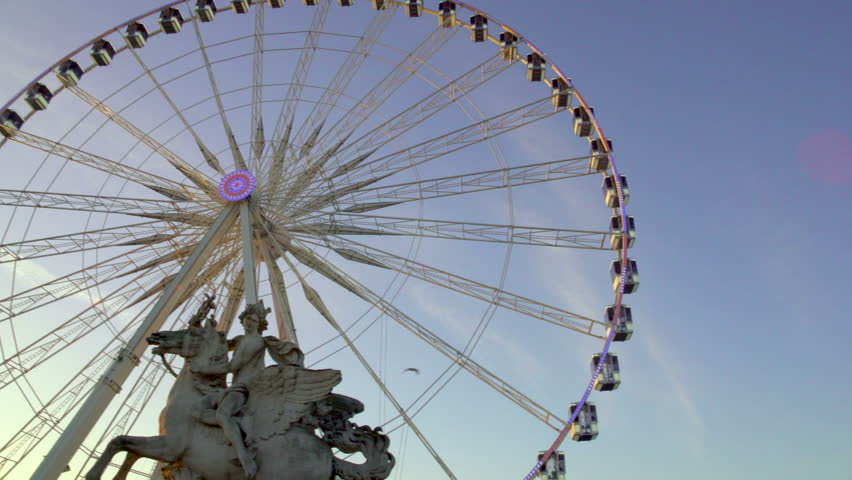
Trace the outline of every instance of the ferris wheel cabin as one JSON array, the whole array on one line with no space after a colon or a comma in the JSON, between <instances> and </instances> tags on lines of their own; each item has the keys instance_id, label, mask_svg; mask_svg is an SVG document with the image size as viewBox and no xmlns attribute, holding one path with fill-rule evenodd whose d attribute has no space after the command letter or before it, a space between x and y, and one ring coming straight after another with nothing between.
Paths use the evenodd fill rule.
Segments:
<instances>
[{"instance_id":1,"label":"ferris wheel cabin","mask_svg":"<svg viewBox=\"0 0 852 480\"><path fill-rule=\"evenodd\" d=\"M44 85L40 83L36 83L28 89L25 100L33 109L41 111L46 109L53 96L52 92Z\"/></svg>"},{"instance_id":2,"label":"ferris wheel cabin","mask_svg":"<svg viewBox=\"0 0 852 480\"><path fill-rule=\"evenodd\" d=\"M339 4L344 7L354 6L354 0L338 0Z\"/></svg>"},{"instance_id":3,"label":"ferris wheel cabin","mask_svg":"<svg viewBox=\"0 0 852 480\"><path fill-rule=\"evenodd\" d=\"M621 382L621 377L617 353L609 353L604 361L599 374L596 379L594 384L594 388L599 391L609 391L617 389ZM602 353L593 355L591 363L591 373L594 374L597 370Z\"/></svg>"},{"instance_id":4,"label":"ferris wheel cabin","mask_svg":"<svg viewBox=\"0 0 852 480\"><path fill-rule=\"evenodd\" d=\"M267 0L267 4L272 8L281 8L284 6L285 0Z\"/></svg>"},{"instance_id":5,"label":"ferris wheel cabin","mask_svg":"<svg viewBox=\"0 0 852 480\"><path fill-rule=\"evenodd\" d=\"M217 12L217 8L213 0L198 0L195 7L195 12L199 19L203 22L210 22L214 19Z\"/></svg>"},{"instance_id":6,"label":"ferris wheel cabin","mask_svg":"<svg viewBox=\"0 0 852 480\"><path fill-rule=\"evenodd\" d=\"M606 205L611 208L618 208L620 205L614 175L610 175L603 178L602 189L605 196ZM620 179L622 193L625 205L629 202L630 193L626 178L627 177L621 174Z\"/></svg>"},{"instance_id":7,"label":"ferris wheel cabin","mask_svg":"<svg viewBox=\"0 0 852 480\"><path fill-rule=\"evenodd\" d=\"M626 276L624 286L624 293L627 294L635 293L639 287L639 275L636 259L628 259L625 265L626 271ZM621 286L622 280L622 259L612 261L610 270L614 291L618 292Z\"/></svg>"},{"instance_id":8,"label":"ferris wheel cabin","mask_svg":"<svg viewBox=\"0 0 852 480\"><path fill-rule=\"evenodd\" d=\"M564 452L557 451L550 456L545 464L541 466L538 475L534 478L537 480L565 480L566 476L566 469L565 456ZM539 452L537 459L540 464L546 452Z\"/></svg>"},{"instance_id":9,"label":"ferris wheel cabin","mask_svg":"<svg viewBox=\"0 0 852 480\"><path fill-rule=\"evenodd\" d=\"M128 44L133 48L143 48L146 44L149 34L144 25L138 22L131 22L126 29L125 38Z\"/></svg>"},{"instance_id":10,"label":"ferris wheel cabin","mask_svg":"<svg viewBox=\"0 0 852 480\"><path fill-rule=\"evenodd\" d=\"M439 26L443 28L450 28L455 27L456 17L456 7L455 3L447 1L439 2L438 11Z\"/></svg>"},{"instance_id":11,"label":"ferris wheel cabin","mask_svg":"<svg viewBox=\"0 0 852 480\"><path fill-rule=\"evenodd\" d=\"M611 326L607 328L607 335L611 334L614 327L615 331L613 341L623 342L628 340L632 337L633 331L632 310L630 306L622 304L617 322L613 322L615 314L616 306L611 304L605 308L604 317L604 322Z\"/></svg>"},{"instance_id":12,"label":"ferris wheel cabin","mask_svg":"<svg viewBox=\"0 0 852 480\"><path fill-rule=\"evenodd\" d=\"M405 0L404 3L406 9L405 12L408 17L421 17L423 10L423 5L422 0Z\"/></svg>"},{"instance_id":13,"label":"ferris wheel cabin","mask_svg":"<svg viewBox=\"0 0 852 480\"><path fill-rule=\"evenodd\" d=\"M104 39L100 39L95 41L92 47L90 54L97 65L102 66L108 66L112 61L115 54L115 50L110 42Z\"/></svg>"},{"instance_id":14,"label":"ferris wheel cabin","mask_svg":"<svg viewBox=\"0 0 852 480\"><path fill-rule=\"evenodd\" d=\"M610 238L611 248L615 250L620 250L623 248L623 244L622 240L624 235L624 230L622 226L622 219L621 215L611 216L610 227L611 234ZM635 220L633 216L627 216L627 228L628 248L633 248L636 239Z\"/></svg>"},{"instance_id":15,"label":"ferris wheel cabin","mask_svg":"<svg viewBox=\"0 0 852 480\"><path fill-rule=\"evenodd\" d=\"M612 150L612 140L606 140L608 150L603 149L603 141L600 139L594 139L590 142L591 168L596 171L603 172L609 168L610 158L609 154Z\"/></svg>"},{"instance_id":16,"label":"ferris wheel cabin","mask_svg":"<svg viewBox=\"0 0 852 480\"><path fill-rule=\"evenodd\" d=\"M470 17L471 30L470 28L470 35L471 41L478 43L485 42L488 37L488 18L482 15L478 14Z\"/></svg>"},{"instance_id":17,"label":"ferris wheel cabin","mask_svg":"<svg viewBox=\"0 0 852 480\"><path fill-rule=\"evenodd\" d=\"M248 0L232 0L231 5L232 3L232 9L238 14L245 14L249 12L250 5Z\"/></svg>"},{"instance_id":18,"label":"ferris wheel cabin","mask_svg":"<svg viewBox=\"0 0 852 480\"><path fill-rule=\"evenodd\" d=\"M372 5L375 10L383 10L387 8L387 1L385 0L372 0Z\"/></svg>"},{"instance_id":19,"label":"ferris wheel cabin","mask_svg":"<svg viewBox=\"0 0 852 480\"><path fill-rule=\"evenodd\" d=\"M72 86L77 85L83 74L83 70L75 61L68 59L61 64L58 71L57 76L62 83L67 86Z\"/></svg>"},{"instance_id":20,"label":"ferris wheel cabin","mask_svg":"<svg viewBox=\"0 0 852 480\"><path fill-rule=\"evenodd\" d=\"M576 441L589 441L595 439L599 434L597 413L595 404L591 402L586 402L583 407L579 412L574 423L572 423L571 428L572 439ZM577 409L578 403L572 403L570 406L570 414L572 417Z\"/></svg>"},{"instance_id":21,"label":"ferris wheel cabin","mask_svg":"<svg viewBox=\"0 0 852 480\"><path fill-rule=\"evenodd\" d=\"M573 108L574 126L574 132L577 137L587 137L591 135L592 125L590 111L592 115L594 111L593 107L589 107L588 110L582 106Z\"/></svg>"},{"instance_id":22,"label":"ferris wheel cabin","mask_svg":"<svg viewBox=\"0 0 852 480\"><path fill-rule=\"evenodd\" d=\"M551 80L551 84L553 96L553 105L557 110L566 108L570 105L572 92L569 82L559 77L558 77Z\"/></svg>"},{"instance_id":23,"label":"ferris wheel cabin","mask_svg":"<svg viewBox=\"0 0 852 480\"><path fill-rule=\"evenodd\" d=\"M15 130L19 130L25 121L13 110L7 109L0 112L0 126L7 127L14 130L9 130L5 128L0 130L5 137L9 137L13 135Z\"/></svg>"},{"instance_id":24,"label":"ferris wheel cabin","mask_svg":"<svg viewBox=\"0 0 852 480\"><path fill-rule=\"evenodd\" d=\"M546 62L544 58L537 53L532 53L527 55L527 80L536 82L543 81L545 76L545 68Z\"/></svg>"},{"instance_id":25,"label":"ferris wheel cabin","mask_svg":"<svg viewBox=\"0 0 852 480\"><path fill-rule=\"evenodd\" d=\"M179 10L175 8L166 8L160 12L159 22L163 30L167 34L175 34L181 31L184 20Z\"/></svg>"},{"instance_id":26,"label":"ferris wheel cabin","mask_svg":"<svg viewBox=\"0 0 852 480\"><path fill-rule=\"evenodd\" d=\"M517 55L519 40L517 36L509 32L500 33L500 52L502 60L513 61Z\"/></svg>"}]
</instances>

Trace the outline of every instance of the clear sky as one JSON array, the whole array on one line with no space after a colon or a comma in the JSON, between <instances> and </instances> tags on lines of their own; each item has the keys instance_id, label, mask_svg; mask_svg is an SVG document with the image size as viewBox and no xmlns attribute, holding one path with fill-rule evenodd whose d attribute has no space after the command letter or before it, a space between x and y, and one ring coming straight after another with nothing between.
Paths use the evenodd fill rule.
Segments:
<instances>
[{"instance_id":1,"label":"clear sky","mask_svg":"<svg viewBox=\"0 0 852 480\"><path fill-rule=\"evenodd\" d=\"M641 267L641 290L625 299L632 307L637 330L632 341L616 345L625 378L618 391L593 394L600 410L600 437L588 443L565 442L568 478L683 479L852 479L852 330L848 305L852 217L846 209L852 199L852 104L849 93L852 7L848 2L734 1L712 2L651 1L493 0L472 3L521 31L556 62L589 101L614 146L619 169L631 180L630 214L636 218L639 239L632 253ZM521 479L555 436L475 382L458 380L420 417L426 431L461 479ZM59 57L104 30L162 2L83 2L7 2L0 17L0 98L4 101ZM551 339L541 326L518 327L510 314L498 313L478 358L516 380L526 393L562 413L584 392L589 358L600 347L594 342ZM545 258L516 247L510 264L507 288L533 291L552 301L572 295L569 305L594 318L611 299L605 255L592 264L574 251ZM463 344L469 330L452 319L482 315L482 308L412 283L399 302L429 320L454 343ZM405 356L409 339L389 326L398 362L385 365L405 404L447 365L436 357ZM412 437L394 437L404 479L441 478ZM595 179L591 186L596 217L584 210L588 197L546 190L543 198L560 199L574 219L607 218ZM552 154L561 139L548 130L550 138L513 138L504 145L509 156ZM521 223L549 222L559 210L537 207L536 196L519 193L515 206ZM505 251L475 245L478 269L491 269L487 282L494 283ZM424 250L420 261L450 262L470 251ZM427 208L426 217L445 218L451 204ZM499 112L500 98L484 96L483 109ZM2 417L29 414L26 406L16 402ZM422 369L421 378L398 373L408 365ZM344 319L350 300L340 300L339 316ZM487 222L487 207L479 204L474 210ZM4 165L16 161L0 149ZM369 11L366 0L359 0L358 10ZM602 271L585 276L593 264ZM344 369L348 360L328 365ZM333 11L344 30L348 23ZM286 8L305 8L290 0Z\"/></svg>"}]
</instances>

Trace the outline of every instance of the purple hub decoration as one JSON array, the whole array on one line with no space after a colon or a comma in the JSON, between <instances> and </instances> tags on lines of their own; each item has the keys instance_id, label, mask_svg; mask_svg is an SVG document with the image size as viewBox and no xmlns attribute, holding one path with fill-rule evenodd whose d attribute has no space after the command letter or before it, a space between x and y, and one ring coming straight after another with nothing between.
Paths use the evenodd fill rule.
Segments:
<instances>
[{"instance_id":1,"label":"purple hub decoration","mask_svg":"<svg viewBox=\"0 0 852 480\"><path fill-rule=\"evenodd\" d=\"M242 200L246 198L253 192L256 187L257 183L256 179L252 173L246 170L237 170L224 176L220 182L219 187L219 194L225 200L234 202Z\"/></svg>"}]
</instances>

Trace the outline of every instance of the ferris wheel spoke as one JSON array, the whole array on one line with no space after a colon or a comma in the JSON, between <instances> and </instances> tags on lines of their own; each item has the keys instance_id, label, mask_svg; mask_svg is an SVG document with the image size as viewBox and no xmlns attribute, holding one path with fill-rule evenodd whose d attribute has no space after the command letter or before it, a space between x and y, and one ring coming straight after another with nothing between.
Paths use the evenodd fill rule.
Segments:
<instances>
[{"instance_id":1,"label":"ferris wheel spoke","mask_svg":"<svg viewBox=\"0 0 852 480\"><path fill-rule=\"evenodd\" d=\"M435 30L399 63L395 65L392 71L380 81L356 104L339 119L319 140L320 151L326 151L330 148L323 140L329 139L328 143L338 142L351 133L359 118L368 118L382 105L387 101L415 75L419 69L427 63L452 37L455 33L455 29L439 28ZM292 165L298 164L308 152L304 151Z\"/></svg>"},{"instance_id":2,"label":"ferris wheel spoke","mask_svg":"<svg viewBox=\"0 0 852 480\"><path fill-rule=\"evenodd\" d=\"M77 253L93 249L122 246L151 245L172 239L177 233L167 234L163 233L162 223L156 221L133 224L80 232L8 243L0 245L0 263L15 262L50 256Z\"/></svg>"},{"instance_id":3,"label":"ferris wheel spoke","mask_svg":"<svg viewBox=\"0 0 852 480\"><path fill-rule=\"evenodd\" d=\"M193 127L187 120L180 109L166 91L161 83L156 77L153 72L145 63L134 48L128 48L139 65L153 83L162 96L170 106L174 113L181 121L186 129L192 136L201 151L203 156L208 164L218 172L222 174L222 170L217 159L211 153ZM217 191L216 187L216 183L211 181L208 177L190 165L185 163L180 166L175 165L181 172L207 193L215 196ZM166 158L171 162L173 160Z\"/></svg>"},{"instance_id":4,"label":"ferris wheel spoke","mask_svg":"<svg viewBox=\"0 0 852 480\"><path fill-rule=\"evenodd\" d=\"M227 253L220 259L214 262L189 283L189 287L183 290L183 294L180 297L178 304L179 305L185 302L190 298L201 288L205 285L210 285L228 266L236 264L240 257L237 253Z\"/></svg>"},{"instance_id":5,"label":"ferris wheel spoke","mask_svg":"<svg viewBox=\"0 0 852 480\"><path fill-rule=\"evenodd\" d=\"M266 192L279 189L281 183L273 184L269 181L264 181L264 185L259 185L259 191L265 191L264 196L270 196ZM316 162L307 168L300 175L306 177L311 177L322 167L322 163L318 164ZM343 145L342 141L337 146L326 152L320 158L322 161L326 156L329 158L335 154L337 148ZM238 144L234 143L234 147L239 148L243 146L247 146L251 148L252 142L245 142ZM212 114L197 121L195 124L200 124L217 115ZM370 118L365 118L360 121L374 125L378 123ZM247 107L250 104L245 104L227 109L229 111ZM383 122L386 118L383 115L377 112L374 116ZM301 103L318 103L315 100L301 99ZM339 91L339 95L351 100L358 101ZM226 94L238 92L247 88L243 88L224 93ZM263 103L280 102L284 102L280 100L267 100ZM278 193L269 197L283 197L285 194ZM312 85L304 85L304 87L320 89ZM182 132L179 132L171 138L177 137ZM292 185L297 182L292 181L287 184ZM196 103L199 104L204 103L205 100ZM280 84L270 84L277 87ZM292 186L286 187L292 189Z\"/></svg>"},{"instance_id":6,"label":"ferris wheel spoke","mask_svg":"<svg viewBox=\"0 0 852 480\"><path fill-rule=\"evenodd\" d=\"M293 199L294 203L303 199L302 205L292 213L294 217L316 212L333 204L337 212L361 213L397 205L403 203L519 186L595 174L588 166L588 157L580 157L541 163L416 181L375 187L370 186L389 176L376 177L345 186L313 198Z\"/></svg>"},{"instance_id":7,"label":"ferris wheel spoke","mask_svg":"<svg viewBox=\"0 0 852 480\"><path fill-rule=\"evenodd\" d=\"M101 113L109 120L123 129L139 141L147 146L164 158L177 170L204 192L215 194L216 189L210 178L203 174L162 144L147 134L138 127L110 108L104 103L78 86L66 87L79 98Z\"/></svg>"},{"instance_id":8,"label":"ferris wheel spoke","mask_svg":"<svg viewBox=\"0 0 852 480\"><path fill-rule=\"evenodd\" d=\"M281 248L288 251L303 264L317 271L390 317L400 325L420 339L508 399L550 427L558 431L565 427L565 422L556 415L525 395L520 391L494 374L454 347L387 301L381 296L362 284L339 268L318 256L309 249L302 249L284 241L279 243Z\"/></svg>"},{"instance_id":9,"label":"ferris wheel spoke","mask_svg":"<svg viewBox=\"0 0 852 480\"><path fill-rule=\"evenodd\" d=\"M106 173L135 183L150 188L154 186L168 191L181 192L191 197L195 197L194 193L183 185L163 177L110 160L76 148L19 130L15 132L10 139L16 142L33 148ZM0 130L7 127L0 126Z\"/></svg>"},{"instance_id":10,"label":"ferris wheel spoke","mask_svg":"<svg viewBox=\"0 0 852 480\"><path fill-rule=\"evenodd\" d=\"M326 22L331 4L331 0L326 0L318 3L315 11L295 68L271 138L272 160L268 177L271 185L278 185L285 168L284 162L287 151L291 148L291 135L297 107L300 100L302 89L307 80L317 49L321 33Z\"/></svg>"},{"instance_id":11,"label":"ferris wheel spoke","mask_svg":"<svg viewBox=\"0 0 852 480\"><path fill-rule=\"evenodd\" d=\"M313 221L287 229L292 232L313 235L399 235L456 240L488 242L504 244L610 250L604 246L610 232L495 224L416 218L376 216L336 212L327 216L324 222Z\"/></svg>"},{"instance_id":12,"label":"ferris wheel spoke","mask_svg":"<svg viewBox=\"0 0 852 480\"><path fill-rule=\"evenodd\" d=\"M70 210L81 212L108 213L141 216L152 214L168 213L176 211L182 213L197 213L186 211L174 201L142 199L136 198L85 195L65 193L55 193L13 190L0 190L0 206L28 207L49 209Z\"/></svg>"},{"instance_id":13,"label":"ferris wheel spoke","mask_svg":"<svg viewBox=\"0 0 852 480\"><path fill-rule=\"evenodd\" d=\"M302 193L307 186L315 179L317 175L321 173L326 161L334 156L337 151L344 143L345 139L322 155L317 161L311 162L306 166L290 184L281 189L282 193L269 195L269 198L279 198L288 199L296 197Z\"/></svg>"},{"instance_id":14,"label":"ferris wheel spoke","mask_svg":"<svg viewBox=\"0 0 852 480\"><path fill-rule=\"evenodd\" d=\"M606 339L607 324L596 320L561 309L445 271L348 239L335 237L323 239L329 246L344 257L356 255L403 274L491 304L599 339Z\"/></svg>"},{"instance_id":15,"label":"ferris wheel spoke","mask_svg":"<svg viewBox=\"0 0 852 480\"><path fill-rule=\"evenodd\" d=\"M230 329L237 315L240 304L244 298L245 290L245 278L244 271L238 267L232 275L232 279L227 286L226 302L219 320L217 327L218 330L227 333Z\"/></svg>"},{"instance_id":16,"label":"ferris wheel spoke","mask_svg":"<svg viewBox=\"0 0 852 480\"><path fill-rule=\"evenodd\" d=\"M2 370L0 370L0 390L12 383L22 376L30 372L77 341L105 325L116 317L126 314L132 307L131 300L139 291L147 288L155 281L153 278L145 280L148 271L127 282L41 337L6 358L2 363Z\"/></svg>"},{"instance_id":17,"label":"ferris wheel spoke","mask_svg":"<svg viewBox=\"0 0 852 480\"><path fill-rule=\"evenodd\" d=\"M292 271L296 274L308 301L327 321L344 341L377 385L382 391L384 395L391 403L433 458L451 479L455 479L455 476L438 453L409 416L375 371L336 320L321 298L318 292L306 282L303 277L285 255L283 257Z\"/></svg>"},{"instance_id":18,"label":"ferris wheel spoke","mask_svg":"<svg viewBox=\"0 0 852 480\"><path fill-rule=\"evenodd\" d=\"M554 430L559 431L565 426L565 422L556 414L550 411L498 376L463 353L385 300L381 296L362 285L357 285L358 296L381 311L403 327L437 351L512 402Z\"/></svg>"},{"instance_id":19,"label":"ferris wheel spoke","mask_svg":"<svg viewBox=\"0 0 852 480\"><path fill-rule=\"evenodd\" d=\"M351 192L344 198L338 197L337 209L346 212L364 212L413 201L425 200L506 188L517 187L590 175L600 173L589 168L589 157L579 157L540 163L423 180L390 185L365 188Z\"/></svg>"},{"instance_id":20,"label":"ferris wheel spoke","mask_svg":"<svg viewBox=\"0 0 852 480\"><path fill-rule=\"evenodd\" d=\"M227 118L220 93L205 44L202 37L198 18L189 11L198 44L204 61L205 68L212 91L217 107L219 116L228 141L234 163L237 168L242 169L246 168L245 162ZM221 174L225 173L215 156L204 148L203 153L209 164ZM189 3L186 5L189 10Z\"/></svg>"},{"instance_id":21,"label":"ferris wheel spoke","mask_svg":"<svg viewBox=\"0 0 852 480\"><path fill-rule=\"evenodd\" d=\"M216 273L227 267L228 263L232 263L237 254L234 252L229 252L233 247L233 241L229 242L223 241L210 257L216 260L211 261L211 266L203 273L178 288L175 294L177 299L176 304L178 306L188 299L200 286L210 282L209 278L214 277ZM139 295L129 306L134 306L166 290L166 289L178 274L177 272L174 273L161 275L161 279Z\"/></svg>"},{"instance_id":22,"label":"ferris wheel spoke","mask_svg":"<svg viewBox=\"0 0 852 480\"><path fill-rule=\"evenodd\" d=\"M326 193L321 193L314 197L307 197L306 201L290 212L291 216L296 217L300 217L309 213L315 212L330 205L337 205L337 200L354 192L356 192L382 180L387 177L375 177L370 179L341 187Z\"/></svg>"},{"instance_id":23,"label":"ferris wheel spoke","mask_svg":"<svg viewBox=\"0 0 852 480\"><path fill-rule=\"evenodd\" d=\"M132 269L126 273L131 274L150 269L155 267L159 267L171 262L181 260L187 258L198 245L198 243L190 243L179 248L173 249L162 255L148 261Z\"/></svg>"},{"instance_id":24,"label":"ferris wheel spoke","mask_svg":"<svg viewBox=\"0 0 852 480\"><path fill-rule=\"evenodd\" d=\"M373 177L399 173L413 167L482 142L511 131L519 129L561 112L553 109L551 95L541 99L491 117L459 129L445 133L410 147L375 159L362 162L356 166L350 168L346 163L340 168L350 172L349 177L353 180L368 175Z\"/></svg>"},{"instance_id":25,"label":"ferris wheel spoke","mask_svg":"<svg viewBox=\"0 0 852 480\"><path fill-rule=\"evenodd\" d=\"M327 164L332 165L335 159L343 158L344 152L356 147L355 158L342 165L331 174L331 179L352 170L378 150L400 136L428 119L508 68L508 64L496 55L441 87L432 94L417 102L401 113L384 122L344 147L348 139L348 135L305 169L300 174L284 198L295 198L302 194L306 187L316 180Z\"/></svg>"},{"instance_id":26,"label":"ferris wheel spoke","mask_svg":"<svg viewBox=\"0 0 852 480\"><path fill-rule=\"evenodd\" d=\"M495 78L508 69L512 65L502 59L499 55L495 55L439 88L434 92L395 116L383 124L368 132L352 142L335 156L335 160L344 158L344 153L354 148L356 151L351 155L352 159L342 164L335 162L331 164L340 166L329 176L333 178L344 174L354 169L366 159L365 152L374 152L383 147L393 139L409 131L486 83Z\"/></svg>"},{"instance_id":27,"label":"ferris wheel spoke","mask_svg":"<svg viewBox=\"0 0 852 480\"><path fill-rule=\"evenodd\" d=\"M238 308L244 297L245 279L243 269L243 263L235 256L233 261L228 265L226 265L216 282L210 282L208 285L216 284L215 289L216 297L219 305L224 305L216 325L216 329L227 334L238 312Z\"/></svg>"},{"instance_id":28,"label":"ferris wheel spoke","mask_svg":"<svg viewBox=\"0 0 852 480\"><path fill-rule=\"evenodd\" d=\"M361 190L378 181L422 164L474 145L512 130L514 130L555 114L550 106L550 96L543 99L426 141L419 144L359 165L347 176L349 181L364 177L366 173L370 178L338 188L333 191L311 199L297 211L296 216L326 207L347 194ZM398 200L370 202L362 205L351 205L347 208L351 211L362 212L394 205L403 202ZM489 171L470 174L469 182L480 183L484 181L480 176L492 174L491 182L500 182L499 171ZM434 180L464 186L465 176L455 176ZM523 172L526 167L540 167L540 164L516 168ZM321 184L307 193L320 192ZM574 164L580 159L567 159L568 163ZM493 186L484 189L502 188ZM415 199L421 199L425 197L419 196Z\"/></svg>"},{"instance_id":29,"label":"ferris wheel spoke","mask_svg":"<svg viewBox=\"0 0 852 480\"><path fill-rule=\"evenodd\" d=\"M311 125L321 125L325 123L329 115L374 48L385 29L389 24L396 12L396 5L389 5L389 8L380 11L374 16L341 66L332 78L328 88L324 90L318 102L316 102L306 121L302 123L296 134L294 145L305 144L306 128Z\"/></svg>"},{"instance_id":30,"label":"ferris wheel spoke","mask_svg":"<svg viewBox=\"0 0 852 480\"><path fill-rule=\"evenodd\" d=\"M337 72L328 88L324 89L320 100L316 102L306 121L302 123L296 134L294 144L305 146L299 156L307 153L312 147L320 133L321 128L327 120L330 113L344 94L349 84L355 76L396 12L395 5L382 11L375 16L362 35ZM347 141L352 131L328 149L314 161L308 161L309 165L303 169L289 187L287 195L292 196L297 196L315 179L327 162L335 156ZM309 138L305 138L306 134L305 128L310 125L320 125L314 131Z\"/></svg>"},{"instance_id":31,"label":"ferris wheel spoke","mask_svg":"<svg viewBox=\"0 0 852 480\"><path fill-rule=\"evenodd\" d=\"M253 147L251 151L254 156L249 159L254 171L259 171L261 160L265 145L262 116L262 105L263 97L262 93L263 75L263 56L264 24L265 2L258 2L254 4L255 8L255 20L253 62L252 94L251 132L254 136Z\"/></svg>"},{"instance_id":32,"label":"ferris wheel spoke","mask_svg":"<svg viewBox=\"0 0 852 480\"><path fill-rule=\"evenodd\" d=\"M167 245L143 246L115 256L63 276L53 279L7 297L0 300L0 323L68 297L75 295L102 284L129 274L143 262L154 256L159 256L169 253L173 247Z\"/></svg>"},{"instance_id":33,"label":"ferris wheel spoke","mask_svg":"<svg viewBox=\"0 0 852 480\"><path fill-rule=\"evenodd\" d=\"M275 247L281 253L282 259L285 252L289 252L301 263L311 269L325 276L341 286L345 284L343 278L332 268L318 256L313 253L309 248L302 247L293 243L293 239L282 233L271 233L270 237L274 242ZM289 270L293 270L292 265Z\"/></svg>"},{"instance_id":34,"label":"ferris wheel spoke","mask_svg":"<svg viewBox=\"0 0 852 480\"><path fill-rule=\"evenodd\" d=\"M279 339L298 344L298 339L286 287L282 272L278 265L274 256L273 251L267 240L267 236L261 234L261 238L258 243L266 268L272 294L278 331Z\"/></svg>"}]
</instances>

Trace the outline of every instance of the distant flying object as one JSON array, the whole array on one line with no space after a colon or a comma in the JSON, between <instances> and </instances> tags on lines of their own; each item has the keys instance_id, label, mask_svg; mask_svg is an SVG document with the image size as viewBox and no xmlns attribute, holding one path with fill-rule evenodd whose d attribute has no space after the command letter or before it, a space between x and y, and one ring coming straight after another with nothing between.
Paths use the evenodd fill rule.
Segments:
<instances>
[{"instance_id":1,"label":"distant flying object","mask_svg":"<svg viewBox=\"0 0 852 480\"><path fill-rule=\"evenodd\" d=\"M415 368L408 368L404 370L403 369L402 373L405 373L410 371L415 373L415 374L419 375L420 373L419 369Z\"/></svg>"}]
</instances>

